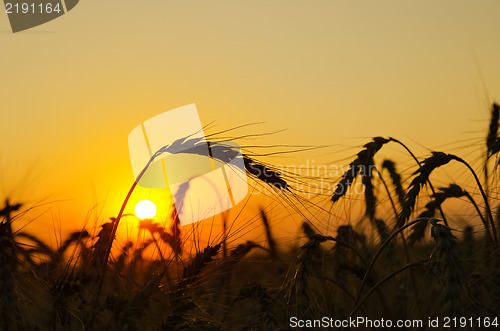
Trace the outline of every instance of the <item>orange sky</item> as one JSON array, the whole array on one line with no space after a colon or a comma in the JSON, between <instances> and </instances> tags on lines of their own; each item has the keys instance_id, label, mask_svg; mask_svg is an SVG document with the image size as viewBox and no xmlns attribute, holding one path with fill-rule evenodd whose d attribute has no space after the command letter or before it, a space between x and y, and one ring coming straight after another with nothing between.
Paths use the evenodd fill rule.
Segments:
<instances>
[{"instance_id":1,"label":"orange sky","mask_svg":"<svg viewBox=\"0 0 500 331\"><path fill-rule=\"evenodd\" d=\"M215 122L213 132L252 122L266 122L239 132L243 134L289 129L285 132L245 142L249 144L274 144L339 145L337 149L307 155L332 162L357 153L356 148L342 154L343 146L358 146L374 135L393 136L409 142L423 155L426 147L433 148L465 139L467 145L482 146L478 141L484 134L488 116L487 100L500 100L500 42L499 1L465 1L416 2L388 1L247 1L82 1L74 10L60 18L28 31L11 34L6 14L0 14L0 97L2 104L0 133L0 194L31 204L41 201L68 200L39 209L46 212L37 224L56 220L69 230L82 224L89 209L98 202L102 217L114 216L133 178L128 157L127 135L141 121L168 110L195 102L203 124ZM303 163L305 155L271 159L276 163ZM460 144L450 151L460 153Z\"/></svg>"}]
</instances>

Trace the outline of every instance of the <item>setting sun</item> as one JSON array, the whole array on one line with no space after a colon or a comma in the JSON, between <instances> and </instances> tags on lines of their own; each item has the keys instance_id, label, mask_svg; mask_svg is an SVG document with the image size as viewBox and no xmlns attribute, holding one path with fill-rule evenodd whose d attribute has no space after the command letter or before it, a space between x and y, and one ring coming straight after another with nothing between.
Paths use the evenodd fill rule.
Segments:
<instances>
[{"instance_id":1,"label":"setting sun","mask_svg":"<svg viewBox=\"0 0 500 331\"><path fill-rule=\"evenodd\" d=\"M135 209L135 213L137 217L141 219L152 218L156 215L156 206L152 201L148 200L141 200L136 204Z\"/></svg>"}]
</instances>

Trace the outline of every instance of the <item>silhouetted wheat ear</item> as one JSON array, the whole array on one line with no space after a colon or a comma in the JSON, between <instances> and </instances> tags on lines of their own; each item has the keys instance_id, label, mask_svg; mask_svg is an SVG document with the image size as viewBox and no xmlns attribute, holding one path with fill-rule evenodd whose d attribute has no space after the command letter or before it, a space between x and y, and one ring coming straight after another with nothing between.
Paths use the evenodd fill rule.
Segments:
<instances>
[{"instance_id":1,"label":"silhouetted wheat ear","mask_svg":"<svg viewBox=\"0 0 500 331\"><path fill-rule=\"evenodd\" d=\"M437 192L431 196L431 200L424 206L425 210L417 216L417 219L423 218L422 219L426 218L430 219L434 217L437 211L444 201L448 198L458 198L468 196L468 193L462 189L459 185L455 184L451 184L447 187L439 188ZM409 241L409 245L413 245L424 238L426 229L427 229L428 222L420 222L411 228L412 231L408 237Z\"/></svg>"},{"instance_id":2,"label":"silhouetted wheat ear","mask_svg":"<svg viewBox=\"0 0 500 331\"><path fill-rule=\"evenodd\" d=\"M181 234L180 221L178 213L174 203L172 203L172 208L173 208L171 216L172 223L170 228L171 236L170 242L169 244L172 249L177 257L181 255L182 253L182 243Z\"/></svg>"},{"instance_id":3,"label":"silhouetted wheat ear","mask_svg":"<svg viewBox=\"0 0 500 331\"><path fill-rule=\"evenodd\" d=\"M230 251L230 256L229 254L228 261L231 263L235 263L239 261L251 251L255 248L262 248L261 246L252 241L247 241L246 243L242 244L240 244L236 247Z\"/></svg>"},{"instance_id":4,"label":"silhouetted wheat ear","mask_svg":"<svg viewBox=\"0 0 500 331\"><path fill-rule=\"evenodd\" d=\"M174 288L171 296L172 304L174 308L171 314L167 316L167 320L163 324L163 330L179 329L179 323L185 320L184 316L187 311L195 307L193 301L187 293L188 287L195 282L199 275L205 267L213 261L215 256L218 254L222 244L220 243L213 246L208 245L203 251L198 251L194 257L188 265L184 267L181 277L178 284Z\"/></svg>"},{"instance_id":5,"label":"silhouetted wheat ear","mask_svg":"<svg viewBox=\"0 0 500 331\"><path fill-rule=\"evenodd\" d=\"M55 258L54 263L60 263L62 260L64 254L68 248L72 243L79 242L82 240L90 237L88 231L84 230L83 231L79 231L71 233L69 236L57 250L55 254Z\"/></svg>"},{"instance_id":6,"label":"silhouetted wheat ear","mask_svg":"<svg viewBox=\"0 0 500 331\"><path fill-rule=\"evenodd\" d=\"M499 151L498 149L499 147L497 143L498 138L498 134L500 114L500 108L498 104L494 103L492 107L489 129L486 141L487 149L487 159Z\"/></svg>"},{"instance_id":7,"label":"silhouetted wheat ear","mask_svg":"<svg viewBox=\"0 0 500 331\"><path fill-rule=\"evenodd\" d=\"M176 256L179 256L182 252L182 243L180 239L180 229L178 226L178 217L173 220L171 228L173 232L172 234L166 231L165 228L158 223L154 223L152 219L145 219L140 222L139 229L148 230L154 238L154 234L158 234L161 240L172 248Z\"/></svg>"},{"instance_id":8,"label":"silhouetted wheat ear","mask_svg":"<svg viewBox=\"0 0 500 331\"><path fill-rule=\"evenodd\" d=\"M310 304L309 301L309 274L313 272L312 267L312 259L319 249L320 241L315 239L311 239L301 246L298 254L296 258L296 264L293 276L288 282L287 289L285 296L288 305L296 305L296 312L307 316L311 313L307 311Z\"/></svg>"},{"instance_id":9,"label":"silhouetted wheat ear","mask_svg":"<svg viewBox=\"0 0 500 331\"><path fill-rule=\"evenodd\" d=\"M265 183L273 186L281 190L285 190L289 191L289 186L287 182L283 179L281 173L272 169L261 162L251 158L246 155L243 155L244 165L247 172L251 177L256 178Z\"/></svg>"},{"instance_id":10,"label":"silhouetted wheat ear","mask_svg":"<svg viewBox=\"0 0 500 331\"><path fill-rule=\"evenodd\" d=\"M133 257L131 262L130 263L131 267L134 267L135 265L144 261L143 254L143 253L150 245L154 243L154 240L150 239L148 239L143 242L141 247L136 248L133 253Z\"/></svg>"},{"instance_id":11,"label":"silhouetted wheat ear","mask_svg":"<svg viewBox=\"0 0 500 331\"><path fill-rule=\"evenodd\" d=\"M92 247L92 259L93 265L101 270L101 271L106 269L102 265L107 263L106 254L112 244L113 239L112 235L114 218L112 218L112 222L108 222L101 225L102 229L97 236L99 238L96 243Z\"/></svg>"},{"instance_id":12,"label":"silhouetted wheat ear","mask_svg":"<svg viewBox=\"0 0 500 331\"><path fill-rule=\"evenodd\" d=\"M0 211L0 220L3 219L2 223L4 222L9 224L9 227L12 220L12 218L11 214L14 212L19 210L22 206L23 205L19 203L15 204L11 204L9 199L5 199L5 207L1 210Z\"/></svg>"},{"instance_id":13,"label":"silhouetted wheat ear","mask_svg":"<svg viewBox=\"0 0 500 331\"><path fill-rule=\"evenodd\" d=\"M123 269L125 265L129 255L129 251L132 247L133 246L133 242L129 241L127 241L123 247L122 246L121 252L117 260L115 267L117 273L120 273Z\"/></svg>"},{"instance_id":14,"label":"silhouetted wheat ear","mask_svg":"<svg viewBox=\"0 0 500 331\"><path fill-rule=\"evenodd\" d=\"M317 234L313 229L309 223L305 222L303 222L302 225L302 229L305 235L310 239L311 239Z\"/></svg>"},{"instance_id":15,"label":"silhouetted wheat ear","mask_svg":"<svg viewBox=\"0 0 500 331\"><path fill-rule=\"evenodd\" d=\"M276 240L275 242L273 235L272 237L271 228L269 222L269 220L264 210L265 209L260 210L263 223L265 228L267 240L269 245L269 251L272 258L276 258L278 254L277 249Z\"/></svg>"},{"instance_id":16,"label":"silhouetted wheat ear","mask_svg":"<svg viewBox=\"0 0 500 331\"><path fill-rule=\"evenodd\" d=\"M399 202L401 206L403 206L405 201L405 193L403 187L402 188L401 177L399 173L398 173L396 169L395 164L393 161L387 159L383 161L382 167L388 170L390 177L396 193L398 197L398 202Z\"/></svg>"},{"instance_id":17,"label":"silhouetted wheat ear","mask_svg":"<svg viewBox=\"0 0 500 331\"><path fill-rule=\"evenodd\" d=\"M342 179L337 185L335 192L332 196L331 201L335 203L337 201L343 196L345 195L348 189L352 184L355 178L363 171L369 171L371 176L371 170L370 165L373 165L373 158L376 153L381 149L383 145L391 140L381 137L375 137L372 141L364 145L364 149L357 154L357 158L351 162L349 169L343 175Z\"/></svg>"},{"instance_id":18,"label":"silhouetted wheat ear","mask_svg":"<svg viewBox=\"0 0 500 331\"><path fill-rule=\"evenodd\" d=\"M427 182L432 171L441 166L446 164L452 160L454 156L440 152L432 152L432 156L423 161L421 167L414 173L415 177L410 184L408 193L406 196L405 203L396 223L396 228L401 228L410 217L413 210L418 196L423 185Z\"/></svg>"},{"instance_id":19,"label":"silhouetted wheat ear","mask_svg":"<svg viewBox=\"0 0 500 331\"><path fill-rule=\"evenodd\" d=\"M284 299L286 304L290 307L295 307L295 313L300 313L309 316L310 312L308 309L309 305L309 282L308 278L310 274L314 272L312 264L313 263L312 258L320 250L320 243L334 238L326 237L316 233L307 222L302 222L302 228L308 238L307 242L301 246L295 260L295 266L291 273L288 274L284 281L280 290L280 296Z\"/></svg>"},{"instance_id":20,"label":"silhouetted wheat ear","mask_svg":"<svg viewBox=\"0 0 500 331\"><path fill-rule=\"evenodd\" d=\"M181 282L179 287L185 287L193 282L195 278L213 259L218 253L221 247L221 244L216 244L218 245L212 246L208 245L203 251L197 252L190 264L186 266L183 270L182 277L183 281Z\"/></svg>"},{"instance_id":21,"label":"silhouetted wheat ear","mask_svg":"<svg viewBox=\"0 0 500 331\"><path fill-rule=\"evenodd\" d=\"M224 163L227 163L238 157L240 151L233 146L224 142L212 141L206 141L202 138L188 138L179 139L171 144L163 147L156 152L155 156L175 150L181 150L181 153L201 155L208 157L212 157ZM288 190L288 184L282 177L281 173L275 170L271 167L244 154L242 154L244 165L247 172L250 176L279 189ZM206 155L207 145L210 155Z\"/></svg>"},{"instance_id":22,"label":"silhouetted wheat ear","mask_svg":"<svg viewBox=\"0 0 500 331\"><path fill-rule=\"evenodd\" d=\"M456 237L451 232L451 228L445 225L439 224L435 221L432 221L432 236L435 241L436 252L440 259L441 271L444 278L444 283L445 289L444 293L445 299L445 314L450 317L461 316L463 309L462 297L463 287L462 281L464 277L461 263L461 259L458 252Z\"/></svg>"}]
</instances>

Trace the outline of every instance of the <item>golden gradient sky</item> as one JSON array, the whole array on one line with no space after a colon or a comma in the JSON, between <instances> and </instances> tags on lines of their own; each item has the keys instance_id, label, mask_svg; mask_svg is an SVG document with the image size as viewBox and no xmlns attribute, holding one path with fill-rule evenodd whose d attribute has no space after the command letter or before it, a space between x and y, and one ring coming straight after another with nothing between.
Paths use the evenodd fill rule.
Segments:
<instances>
[{"instance_id":1,"label":"golden gradient sky","mask_svg":"<svg viewBox=\"0 0 500 331\"><path fill-rule=\"evenodd\" d=\"M2 111L0 122L0 195L31 203L64 199L69 200L55 204L41 219L73 219L70 226L83 223L86 213L95 202L105 203L102 216L113 216L133 178L129 163L127 134L142 121L167 110L196 102L203 125L215 121L217 131L252 122L266 122L241 133L289 129L283 133L258 139L252 143L268 144L359 145L375 135L391 136L433 147L464 139L474 140L482 135L488 119L487 94L480 79L479 66L490 100L500 100L500 2L496 1L292 1L123 1L83 1L75 9L58 19L25 32L11 34L6 14L0 14L0 96ZM332 160L340 159L343 155L331 155Z\"/></svg>"}]
</instances>

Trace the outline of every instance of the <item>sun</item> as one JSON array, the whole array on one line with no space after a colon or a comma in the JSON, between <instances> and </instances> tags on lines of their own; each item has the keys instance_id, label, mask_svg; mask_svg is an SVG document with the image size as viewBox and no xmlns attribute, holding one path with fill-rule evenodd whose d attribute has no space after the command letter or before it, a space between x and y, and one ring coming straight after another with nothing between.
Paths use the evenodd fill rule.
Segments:
<instances>
[{"instance_id":1,"label":"sun","mask_svg":"<svg viewBox=\"0 0 500 331\"><path fill-rule=\"evenodd\" d=\"M152 201L148 200L142 200L137 203L135 207L135 213L137 217L141 219L152 218L156 215L156 206Z\"/></svg>"}]
</instances>

